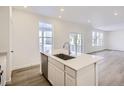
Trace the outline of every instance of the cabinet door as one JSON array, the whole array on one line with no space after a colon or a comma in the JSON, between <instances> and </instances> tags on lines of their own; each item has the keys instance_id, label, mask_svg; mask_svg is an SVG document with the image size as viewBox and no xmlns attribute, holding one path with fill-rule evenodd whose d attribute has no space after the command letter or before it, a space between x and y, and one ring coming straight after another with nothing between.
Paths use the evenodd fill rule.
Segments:
<instances>
[{"instance_id":1,"label":"cabinet door","mask_svg":"<svg viewBox=\"0 0 124 93\"><path fill-rule=\"evenodd\" d=\"M48 79L51 83L52 85L57 86L64 86L64 71L58 68L52 64L53 63L48 62Z\"/></svg>"},{"instance_id":2,"label":"cabinet door","mask_svg":"<svg viewBox=\"0 0 124 93\"><path fill-rule=\"evenodd\" d=\"M49 82L53 85L55 85L55 70L54 66L50 63L48 61L48 78Z\"/></svg>"},{"instance_id":3,"label":"cabinet door","mask_svg":"<svg viewBox=\"0 0 124 93\"><path fill-rule=\"evenodd\" d=\"M76 83L75 79L70 76L66 73L66 79L65 77L66 81L65 79L65 85L68 86L75 86L76 84Z\"/></svg>"},{"instance_id":4,"label":"cabinet door","mask_svg":"<svg viewBox=\"0 0 124 93\"><path fill-rule=\"evenodd\" d=\"M64 86L64 71L63 71L60 69L56 67L55 68L55 85L58 86Z\"/></svg>"}]
</instances>

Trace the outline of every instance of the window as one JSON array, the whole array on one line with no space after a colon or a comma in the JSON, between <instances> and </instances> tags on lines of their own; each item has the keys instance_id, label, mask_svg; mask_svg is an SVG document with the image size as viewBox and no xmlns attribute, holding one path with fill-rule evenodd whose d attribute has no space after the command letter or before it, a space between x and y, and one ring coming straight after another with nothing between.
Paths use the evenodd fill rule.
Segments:
<instances>
[{"instance_id":1,"label":"window","mask_svg":"<svg viewBox=\"0 0 124 93\"><path fill-rule=\"evenodd\" d=\"M70 33L70 37L69 35L70 41L70 46L71 54L74 55L80 55L82 52L82 39L81 34L77 33Z\"/></svg>"},{"instance_id":2,"label":"window","mask_svg":"<svg viewBox=\"0 0 124 93\"><path fill-rule=\"evenodd\" d=\"M103 46L103 33L101 32L92 32L92 46Z\"/></svg>"},{"instance_id":3,"label":"window","mask_svg":"<svg viewBox=\"0 0 124 93\"><path fill-rule=\"evenodd\" d=\"M39 38L40 48L40 52L51 53L52 49L52 25L51 24L43 23L39 23Z\"/></svg>"}]
</instances>

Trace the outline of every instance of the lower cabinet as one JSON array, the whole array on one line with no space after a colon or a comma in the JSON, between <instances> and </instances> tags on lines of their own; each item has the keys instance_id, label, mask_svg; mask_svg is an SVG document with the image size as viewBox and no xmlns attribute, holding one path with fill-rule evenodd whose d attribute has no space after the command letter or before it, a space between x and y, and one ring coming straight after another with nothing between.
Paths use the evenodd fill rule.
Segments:
<instances>
[{"instance_id":1,"label":"lower cabinet","mask_svg":"<svg viewBox=\"0 0 124 93\"><path fill-rule=\"evenodd\" d=\"M48 62L48 79L51 83L52 85L57 86L64 86L64 71L60 69L50 62Z\"/></svg>"},{"instance_id":2,"label":"lower cabinet","mask_svg":"<svg viewBox=\"0 0 124 93\"><path fill-rule=\"evenodd\" d=\"M57 67L55 72L56 74L56 78L55 76L56 82L54 83L58 86L64 86L64 71L63 71L58 68Z\"/></svg>"},{"instance_id":3,"label":"lower cabinet","mask_svg":"<svg viewBox=\"0 0 124 93\"><path fill-rule=\"evenodd\" d=\"M65 85L68 86L75 86L76 84L75 79L74 78L70 76L66 73L65 78Z\"/></svg>"},{"instance_id":4,"label":"lower cabinet","mask_svg":"<svg viewBox=\"0 0 124 93\"><path fill-rule=\"evenodd\" d=\"M48 78L49 82L53 85L55 85L55 77L54 79L55 75L55 70L54 65L53 65L50 63L48 63Z\"/></svg>"},{"instance_id":5,"label":"lower cabinet","mask_svg":"<svg viewBox=\"0 0 124 93\"><path fill-rule=\"evenodd\" d=\"M96 85L96 73L95 64L90 65L81 69L77 71L67 66L65 66L59 62L51 58L48 58L48 79L51 83L52 85L57 86L65 86L63 85L68 86L90 86L88 85L92 86Z\"/></svg>"}]
</instances>

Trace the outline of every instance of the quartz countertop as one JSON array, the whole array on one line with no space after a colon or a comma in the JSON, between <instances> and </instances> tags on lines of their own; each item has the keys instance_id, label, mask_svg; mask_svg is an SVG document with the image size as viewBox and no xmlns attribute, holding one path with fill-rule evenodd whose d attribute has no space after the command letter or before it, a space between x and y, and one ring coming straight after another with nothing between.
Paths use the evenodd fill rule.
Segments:
<instances>
[{"instance_id":1,"label":"quartz countertop","mask_svg":"<svg viewBox=\"0 0 124 93\"><path fill-rule=\"evenodd\" d=\"M77 70L81 70L80 69L90 65L93 64L94 64L101 61L103 58L103 57L93 55L87 54L82 53L81 55L77 56L75 56L75 58L67 60L64 60L59 58L53 55L61 53L66 54L68 54L68 51L63 49L55 49L57 50L53 50L51 54L43 53L43 54L47 55L47 56L52 58L61 63L77 71ZM73 54L72 56L74 56Z\"/></svg>"}]
</instances>

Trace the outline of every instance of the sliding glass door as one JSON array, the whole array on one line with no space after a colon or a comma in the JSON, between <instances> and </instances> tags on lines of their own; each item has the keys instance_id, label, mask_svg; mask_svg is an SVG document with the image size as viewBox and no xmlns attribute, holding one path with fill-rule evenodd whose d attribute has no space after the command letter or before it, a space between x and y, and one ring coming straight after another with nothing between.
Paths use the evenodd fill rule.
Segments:
<instances>
[{"instance_id":1,"label":"sliding glass door","mask_svg":"<svg viewBox=\"0 0 124 93\"><path fill-rule=\"evenodd\" d=\"M40 41L39 39L40 43L40 52L49 53L51 53L52 49L52 43L53 45L52 40L52 25L50 24L44 23L40 23L40 27L39 36Z\"/></svg>"},{"instance_id":2,"label":"sliding glass door","mask_svg":"<svg viewBox=\"0 0 124 93\"><path fill-rule=\"evenodd\" d=\"M82 52L82 47L83 49L82 44L82 37L80 33L70 33L69 37L70 39L70 46L71 54L74 55L80 55Z\"/></svg>"}]
</instances>

